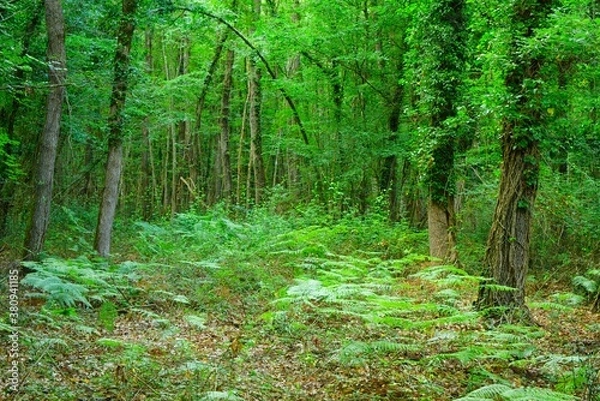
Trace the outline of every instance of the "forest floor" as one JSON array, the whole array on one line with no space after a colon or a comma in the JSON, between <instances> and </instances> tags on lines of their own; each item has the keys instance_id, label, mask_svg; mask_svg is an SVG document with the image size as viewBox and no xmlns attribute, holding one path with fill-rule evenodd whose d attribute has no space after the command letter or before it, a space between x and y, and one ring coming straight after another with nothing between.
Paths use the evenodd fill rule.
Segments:
<instances>
[{"instance_id":1,"label":"forest floor","mask_svg":"<svg viewBox=\"0 0 600 401\"><path fill-rule=\"evenodd\" d=\"M29 400L412 400L566 400L574 399L597 400L600 389L600 315L591 312L583 297L574 294L570 285L532 277L528 284L528 306L536 323L492 325L472 309L480 278L468 269L442 265L422 255L426 248L426 236L400 225L392 226L378 220L309 221L264 215L238 223L217 212L207 215L181 215L172 223L157 224L139 223L125 229L118 238L114 259L110 262L79 256L86 251L84 241L56 236L49 243L62 258L52 258L33 266L37 271L23 285L20 309L20 385L18 393L0 392L0 399ZM6 383L10 359L4 351L0 356L1 380ZM0 331L9 334L8 312L1 310ZM2 296L5 300L6 283L3 279Z\"/></svg>"}]
</instances>

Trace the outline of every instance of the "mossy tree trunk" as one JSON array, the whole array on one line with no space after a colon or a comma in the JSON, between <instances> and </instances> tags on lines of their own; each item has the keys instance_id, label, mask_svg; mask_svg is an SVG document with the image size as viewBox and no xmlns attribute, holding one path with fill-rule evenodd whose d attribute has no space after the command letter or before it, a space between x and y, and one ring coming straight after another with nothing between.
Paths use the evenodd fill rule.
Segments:
<instances>
[{"instance_id":1,"label":"mossy tree trunk","mask_svg":"<svg viewBox=\"0 0 600 401\"><path fill-rule=\"evenodd\" d=\"M430 83L429 88L431 99L429 103L430 123L432 138L427 138L434 143L431 155L431 161L428 173L428 182L430 190L430 196L428 208L428 220L430 251L431 256L451 262L457 261L456 246L456 220L454 206L455 186L454 160L458 131L450 119L456 118L465 63L466 43L465 33L466 27L465 0L443 0L433 5L428 17L428 33L423 40L427 51L425 70Z\"/></svg>"},{"instance_id":2,"label":"mossy tree trunk","mask_svg":"<svg viewBox=\"0 0 600 401\"><path fill-rule=\"evenodd\" d=\"M551 10L552 0L537 0L514 3L511 17L513 37L509 56L512 68L506 73L505 84L510 103L502 125L502 139L503 163L498 198L487 243L487 248L484 260L484 274L491 280L482 282L476 304L480 310L487 310L492 316L503 320L522 319L529 320L530 316L525 304L525 284L529 264L531 228L534 205L538 187L540 155L539 140L543 126L540 94L542 58L524 47L527 39L534 37L536 27L540 27Z\"/></svg>"}]
</instances>

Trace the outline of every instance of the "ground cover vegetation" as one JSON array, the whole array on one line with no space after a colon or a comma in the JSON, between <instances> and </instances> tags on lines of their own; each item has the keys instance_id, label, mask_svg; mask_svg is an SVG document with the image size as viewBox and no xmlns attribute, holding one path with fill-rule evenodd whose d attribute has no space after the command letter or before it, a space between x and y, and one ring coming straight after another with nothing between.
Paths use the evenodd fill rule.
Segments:
<instances>
[{"instance_id":1,"label":"ground cover vegetation","mask_svg":"<svg viewBox=\"0 0 600 401\"><path fill-rule=\"evenodd\" d=\"M0 324L4 352L0 353L1 400L600 400L600 132L597 109L600 50L600 3L595 0L370 0L202 1L114 0L103 2L0 0ZM11 385L12 366L18 367L16 384Z\"/></svg>"}]
</instances>

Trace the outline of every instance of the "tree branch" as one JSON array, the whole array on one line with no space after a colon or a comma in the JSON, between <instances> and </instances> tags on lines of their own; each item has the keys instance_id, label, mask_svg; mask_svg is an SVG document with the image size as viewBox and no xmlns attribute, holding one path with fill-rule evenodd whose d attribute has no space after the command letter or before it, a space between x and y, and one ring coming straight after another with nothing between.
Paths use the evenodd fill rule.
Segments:
<instances>
[{"instance_id":1,"label":"tree branch","mask_svg":"<svg viewBox=\"0 0 600 401\"><path fill-rule=\"evenodd\" d=\"M177 7L178 9L193 13L197 13L216 20L220 23L224 25L243 41L248 47L254 51L265 67L272 79L276 79L277 77L266 58L262 54L252 43L249 39L234 26L224 18L202 9L198 8L194 9L187 7ZM307 134L295 104L285 89L280 87L279 90L283 96L293 113L294 121L298 126L304 142L307 146L309 142Z\"/></svg>"}]
</instances>

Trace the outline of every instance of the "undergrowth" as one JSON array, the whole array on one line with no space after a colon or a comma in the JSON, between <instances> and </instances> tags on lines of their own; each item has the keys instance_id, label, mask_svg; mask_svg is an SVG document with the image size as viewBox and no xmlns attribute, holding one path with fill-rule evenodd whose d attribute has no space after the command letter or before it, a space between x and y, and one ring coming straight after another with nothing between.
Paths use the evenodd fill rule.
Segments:
<instances>
[{"instance_id":1,"label":"undergrowth","mask_svg":"<svg viewBox=\"0 0 600 401\"><path fill-rule=\"evenodd\" d=\"M516 325L488 327L472 307L481 277L457 266L440 264L426 256L426 235L399 224L387 224L380 215L323 219L316 211L300 210L286 217L259 208L241 219L234 219L221 207L203 214L186 213L164 222L135 222L118 245L118 253L109 261L93 257L85 238L85 216L65 212L70 225L62 238L75 238L76 248L60 242L67 256L79 251L78 257L54 257L26 265L35 271L22 281L23 295L20 328L23 382L15 400L38 400L114 399L119 400L370 400L569 400L579 396L586 401L598 401L598 367L595 337L600 331L600 323L591 318L583 300L598 294L593 270L574 282L586 291L581 295L566 290L533 299L528 306L545 323L539 327ZM559 337L571 319L582 316L588 319L577 336L579 343ZM7 312L0 313L0 332L11 333ZM5 354L0 361L9 362Z\"/></svg>"}]
</instances>

